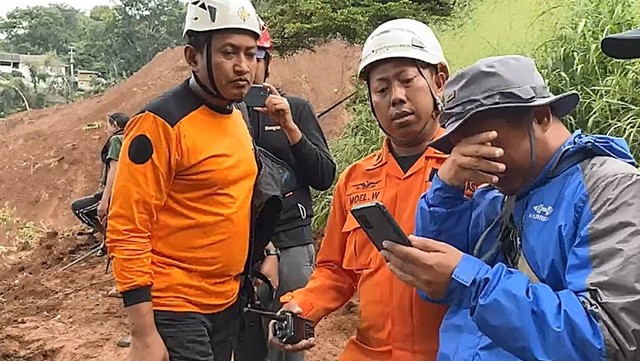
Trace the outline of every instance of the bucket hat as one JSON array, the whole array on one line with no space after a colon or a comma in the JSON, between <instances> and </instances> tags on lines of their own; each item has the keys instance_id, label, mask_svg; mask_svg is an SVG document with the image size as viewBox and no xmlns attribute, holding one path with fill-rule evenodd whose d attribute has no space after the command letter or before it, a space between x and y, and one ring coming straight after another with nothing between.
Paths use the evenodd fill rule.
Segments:
<instances>
[{"instance_id":1,"label":"bucket hat","mask_svg":"<svg viewBox=\"0 0 640 361\"><path fill-rule=\"evenodd\" d=\"M450 139L451 133L470 120L472 116L487 110L544 106L548 105L555 116L564 117L575 109L579 102L580 98L578 93L573 91L558 95L553 95L546 85L533 60L527 57L516 55L507 55L481 59L476 63L457 72L445 85L444 93L445 101L445 108L440 117L440 124L445 130L442 136L431 142L430 146L446 154L452 151L453 145Z\"/></svg>"}]
</instances>

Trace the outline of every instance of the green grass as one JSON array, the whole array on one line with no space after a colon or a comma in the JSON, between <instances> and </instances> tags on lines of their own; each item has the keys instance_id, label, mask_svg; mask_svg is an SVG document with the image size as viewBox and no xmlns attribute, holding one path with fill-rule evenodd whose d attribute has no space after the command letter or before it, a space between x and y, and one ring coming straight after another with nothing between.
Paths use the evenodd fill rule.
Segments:
<instances>
[{"instance_id":1,"label":"green grass","mask_svg":"<svg viewBox=\"0 0 640 361\"><path fill-rule=\"evenodd\" d=\"M331 151L338 168L339 175L348 165L380 148L383 138L383 134L378 125L377 121L372 117L365 89L361 83L358 87L359 92L356 98L351 101L350 106L350 111L352 119L346 126L341 137L335 140L330 142ZM313 199L314 209L315 215L313 221L313 228L317 231L323 229L327 219L332 197L333 187L325 192L313 192Z\"/></svg>"},{"instance_id":2,"label":"green grass","mask_svg":"<svg viewBox=\"0 0 640 361\"><path fill-rule=\"evenodd\" d=\"M470 7L461 11L453 20L446 24L434 26L436 33L439 38L451 67L453 71L471 64L483 57L512 54L530 55L535 53L538 47L553 38L557 30L569 21L568 13L571 7L572 0L480 0Z\"/></svg>"},{"instance_id":3,"label":"green grass","mask_svg":"<svg viewBox=\"0 0 640 361\"><path fill-rule=\"evenodd\" d=\"M484 57L508 54L519 54L530 55L535 53L540 46L551 40L559 29L568 21L566 14L570 12L570 0L479 0L459 11L449 23L432 25L443 47L452 71L471 64ZM382 133L371 113L364 87L360 84L360 95L350 103L350 107L352 119L344 131L343 136L331 142L330 146L338 167L338 171L342 172L347 166L379 148L382 140ZM314 229L318 230L324 227L329 212L332 190L314 194L314 207L316 215L314 219Z\"/></svg>"},{"instance_id":4,"label":"green grass","mask_svg":"<svg viewBox=\"0 0 640 361\"><path fill-rule=\"evenodd\" d=\"M599 44L604 35L630 29L640 25L640 0L479 0L460 10L449 23L432 25L437 33L453 72L484 57L511 54L519 54L533 57L555 95L572 89L580 92L582 99L580 107L564 121L572 130L579 128L588 133L608 134L623 137L630 143L636 159L640 158L640 61L623 62L610 59L602 54ZM382 134L370 112L365 93L362 89L360 96L351 103L352 120L341 137L330 144L340 172L353 162L372 152L380 146ZM316 230L325 226L332 194L329 192L315 194L316 218L313 223Z\"/></svg>"},{"instance_id":5,"label":"green grass","mask_svg":"<svg viewBox=\"0 0 640 361\"><path fill-rule=\"evenodd\" d=\"M606 34L619 32L640 26L640 0L577 0L571 16L573 21L562 27L555 38L538 51L537 58L543 74L547 80L553 92L557 94L569 90L577 90L581 95L581 103L576 112L566 119L567 124L573 129L579 128L588 133L608 134L623 137L629 142L636 158L640 159L640 61L619 61L608 58L600 50L600 39Z\"/></svg>"}]
</instances>

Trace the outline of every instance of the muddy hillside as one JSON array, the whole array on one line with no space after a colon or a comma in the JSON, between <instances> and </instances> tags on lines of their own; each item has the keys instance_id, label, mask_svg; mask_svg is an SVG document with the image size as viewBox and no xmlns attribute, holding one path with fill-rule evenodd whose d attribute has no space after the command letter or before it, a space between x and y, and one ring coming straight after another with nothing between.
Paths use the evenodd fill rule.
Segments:
<instances>
[{"instance_id":1,"label":"muddy hillside","mask_svg":"<svg viewBox=\"0 0 640 361\"><path fill-rule=\"evenodd\" d=\"M44 223L49 227L62 228L72 225L74 221L68 210L71 199L93 192L99 181L100 171L99 150L106 137L104 131L95 127L109 112L120 111L133 114L149 101L184 80L189 74L189 69L183 58L182 47L164 51L131 77L101 95L80 101L76 103L42 110L33 110L17 114L0 123L0 208L14 208L18 217ZM308 98L318 113L350 93L360 50L334 41L311 52L303 53L283 59L276 58L272 65L272 75L270 81L290 94ZM348 114L343 106L322 117L321 125L329 137L335 136L346 121Z\"/></svg>"},{"instance_id":2,"label":"muddy hillside","mask_svg":"<svg viewBox=\"0 0 640 361\"><path fill-rule=\"evenodd\" d=\"M128 332L121 299L105 297L114 284L111 272L105 272L106 258L91 257L66 271L61 268L88 251L92 242L85 236L76 236L76 222L70 212L70 201L96 190L100 174L99 150L107 135L97 126L109 112L121 111L133 114L153 98L185 79L190 73L182 57L182 48L165 50L134 75L101 95L63 106L17 114L0 123L0 256L0 361L104 361L127 360L128 349L117 347L116 342ZM334 42L309 52L274 61L271 82L290 94L307 97L318 113L351 92L359 50L340 43ZM322 322L317 329L319 345L308 354L308 361L335 361L346 339L354 332L358 304L351 302L342 309ZM347 112L343 105L321 119L321 125L329 138L335 137L348 120Z\"/></svg>"}]
</instances>

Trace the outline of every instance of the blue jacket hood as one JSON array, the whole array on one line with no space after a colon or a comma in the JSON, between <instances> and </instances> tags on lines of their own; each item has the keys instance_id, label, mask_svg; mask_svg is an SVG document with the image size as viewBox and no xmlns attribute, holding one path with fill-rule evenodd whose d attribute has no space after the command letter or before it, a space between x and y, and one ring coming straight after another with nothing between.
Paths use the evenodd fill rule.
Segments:
<instances>
[{"instance_id":1,"label":"blue jacket hood","mask_svg":"<svg viewBox=\"0 0 640 361\"><path fill-rule=\"evenodd\" d=\"M603 135L597 135L585 134L578 130L572 134L570 138L556 152L537 178L526 191L519 193L521 194L526 193L530 190L539 186L544 183L549 179L557 176L573 166L586 159L598 156L612 157L631 165L637 168L637 164L633 157L631 150L627 142L622 138Z\"/></svg>"}]
</instances>

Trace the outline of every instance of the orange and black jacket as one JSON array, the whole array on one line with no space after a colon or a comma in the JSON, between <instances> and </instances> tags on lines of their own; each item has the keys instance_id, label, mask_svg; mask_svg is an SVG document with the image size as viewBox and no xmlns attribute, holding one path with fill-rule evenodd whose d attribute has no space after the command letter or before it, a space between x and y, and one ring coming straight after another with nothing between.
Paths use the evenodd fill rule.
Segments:
<instances>
[{"instance_id":1,"label":"orange and black jacket","mask_svg":"<svg viewBox=\"0 0 640 361\"><path fill-rule=\"evenodd\" d=\"M365 360L388 361L436 361L439 342L439 328L446 310L445 306L428 303L420 298L415 288L406 285L390 272L383 258L349 211L353 206L372 201L381 201L391 213L406 234L413 233L417 203L421 195L429 188L432 178L445 160L445 155L429 148L405 172L400 161L393 156L387 141L382 149L352 164L339 177L333 197L331 209L324 237L319 250L316 267L306 287L280 297L283 303L296 302L303 311L302 316L317 322L349 301L357 293L359 297L359 322L355 335L348 340L338 361L358 361Z\"/></svg>"},{"instance_id":2,"label":"orange and black jacket","mask_svg":"<svg viewBox=\"0 0 640 361\"><path fill-rule=\"evenodd\" d=\"M125 130L122 153L115 182L108 219L107 244L113 260L113 268L118 289L123 295L125 307L141 302L152 301L155 310L215 313L223 310L237 301L240 283L250 247L251 229L264 207L260 202L269 197L256 196L254 189L259 170L249 132L240 112L232 107L219 108L209 104L189 89L187 81L153 101L129 122Z\"/></svg>"}]
</instances>

